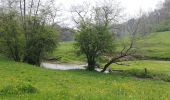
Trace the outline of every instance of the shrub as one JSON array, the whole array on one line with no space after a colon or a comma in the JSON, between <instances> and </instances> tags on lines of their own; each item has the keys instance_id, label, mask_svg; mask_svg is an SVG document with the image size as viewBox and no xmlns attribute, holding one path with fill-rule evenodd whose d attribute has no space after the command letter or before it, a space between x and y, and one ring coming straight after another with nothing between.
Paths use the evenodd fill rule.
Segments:
<instances>
[{"instance_id":1,"label":"shrub","mask_svg":"<svg viewBox=\"0 0 170 100\"><path fill-rule=\"evenodd\" d=\"M0 47L1 47L0 49L1 53L16 61L21 61L22 56L24 51L23 48L24 50L24 34L22 34L22 28L20 24L16 19L18 16L15 12L10 12L12 13L1 15L0 14L1 19L0 17L0 24L1 22L0 29Z\"/></svg>"}]
</instances>

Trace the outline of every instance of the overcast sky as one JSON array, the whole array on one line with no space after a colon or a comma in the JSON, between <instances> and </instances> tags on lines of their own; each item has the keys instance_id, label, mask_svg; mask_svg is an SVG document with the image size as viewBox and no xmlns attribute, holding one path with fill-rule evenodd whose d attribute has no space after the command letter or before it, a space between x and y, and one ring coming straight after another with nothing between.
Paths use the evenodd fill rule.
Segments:
<instances>
[{"instance_id":1,"label":"overcast sky","mask_svg":"<svg viewBox=\"0 0 170 100\"><path fill-rule=\"evenodd\" d=\"M121 5L124 9L124 13L129 17L137 16L135 15L141 10L146 12L154 10L159 4L159 3L165 1L163 0L115 0L119 2L120 2ZM100 0L56 0L57 4L63 5L62 6L62 8L66 11L70 11L69 10L72 5L82 4L85 1L92 3L92 4ZM66 17L65 19L65 23L68 24L71 22L69 21L70 19ZM69 13L66 12L65 13L68 13L66 15Z\"/></svg>"}]
</instances>

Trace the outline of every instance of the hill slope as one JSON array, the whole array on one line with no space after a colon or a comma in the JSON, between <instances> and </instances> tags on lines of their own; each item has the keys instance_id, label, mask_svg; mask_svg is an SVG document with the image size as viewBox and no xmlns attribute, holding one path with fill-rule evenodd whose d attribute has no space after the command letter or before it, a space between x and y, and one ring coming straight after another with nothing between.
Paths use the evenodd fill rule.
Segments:
<instances>
[{"instance_id":1,"label":"hill slope","mask_svg":"<svg viewBox=\"0 0 170 100\"><path fill-rule=\"evenodd\" d=\"M139 51L141 51L141 53L144 53L142 54L147 56L161 58L166 58L170 59L170 31L166 32L151 33L150 35L149 35L145 37L140 41L138 45L139 45L138 48L139 46Z\"/></svg>"},{"instance_id":2,"label":"hill slope","mask_svg":"<svg viewBox=\"0 0 170 100\"><path fill-rule=\"evenodd\" d=\"M160 58L165 58L170 59L170 31L166 32L164 32L152 33L144 37L136 43L138 50L137 48L138 53L143 55L146 56ZM58 48L57 48L53 54L56 57L61 57L60 62L84 62L85 60L85 58L81 55L82 56L77 56L75 52L74 43L75 42L63 42L61 43L60 44ZM118 47L118 49L123 49L119 47Z\"/></svg>"}]
</instances>

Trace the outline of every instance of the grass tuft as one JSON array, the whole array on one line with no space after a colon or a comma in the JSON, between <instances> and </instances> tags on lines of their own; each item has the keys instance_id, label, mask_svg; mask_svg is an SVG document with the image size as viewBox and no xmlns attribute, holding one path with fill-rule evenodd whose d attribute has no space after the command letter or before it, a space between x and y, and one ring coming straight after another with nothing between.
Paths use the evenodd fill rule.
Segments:
<instances>
[{"instance_id":1,"label":"grass tuft","mask_svg":"<svg viewBox=\"0 0 170 100\"><path fill-rule=\"evenodd\" d=\"M28 93L34 93L38 92L37 88L36 88L29 84L21 83L17 85L14 85L12 84L4 86L0 91L0 94L3 95L18 95Z\"/></svg>"}]
</instances>

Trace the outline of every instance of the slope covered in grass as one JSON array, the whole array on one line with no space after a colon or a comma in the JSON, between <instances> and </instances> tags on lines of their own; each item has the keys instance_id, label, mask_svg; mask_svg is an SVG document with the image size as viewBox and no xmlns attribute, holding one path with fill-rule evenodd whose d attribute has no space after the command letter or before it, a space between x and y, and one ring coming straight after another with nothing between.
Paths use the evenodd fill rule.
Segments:
<instances>
[{"instance_id":1,"label":"slope covered in grass","mask_svg":"<svg viewBox=\"0 0 170 100\"><path fill-rule=\"evenodd\" d=\"M46 99L54 100L59 99L66 100L70 99L71 100L85 100L89 99L96 100L102 99L107 100L107 99L112 100L132 100L136 99L141 100L170 100L170 84L165 82L152 80L144 80L138 79L124 75L114 73L112 74L106 74L94 72L90 72L82 70L68 71L51 70L40 68L26 64L20 63L15 62L0 58L0 63L0 99L8 99L17 100L19 99L24 100L28 99L35 100L39 99L40 100L48 100Z\"/></svg>"},{"instance_id":2,"label":"slope covered in grass","mask_svg":"<svg viewBox=\"0 0 170 100\"><path fill-rule=\"evenodd\" d=\"M169 32L164 32L152 33L144 37L138 41L136 45L137 45L137 50L138 54L145 56L160 58L165 58L170 59L170 32L168 31ZM56 57L61 57L60 62L71 62L75 63L80 62L86 62L85 57L81 56L77 56L75 52L74 43L75 42L62 42L56 49L53 54ZM119 43L120 41L119 39L117 47L117 51L120 51L122 48Z\"/></svg>"},{"instance_id":3,"label":"slope covered in grass","mask_svg":"<svg viewBox=\"0 0 170 100\"><path fill-rule=\"evenodd\" d=\"M54 52L53 54L56 58L60 58L59 61L63 63L71 62L72 63L80 63L85 62L85 57L84 59L83 55L78 55L76 54L76 50L74 46L74 42L61 42Z\"/></svg>"},{"instance_id":4,"label":"slope covered in grass","mask_svg":"<svg viewBox=\"0 0 170 100\"><path fill-rule=\"evenodd\" d=\"M139 51L144 55L152 57L163 58L170 58L170 32L168 31L169 32L164 32L152 33L145 37L141 40L140 40L138 44L137 44L139 48Z\"/></svg>"}]
</instances>

